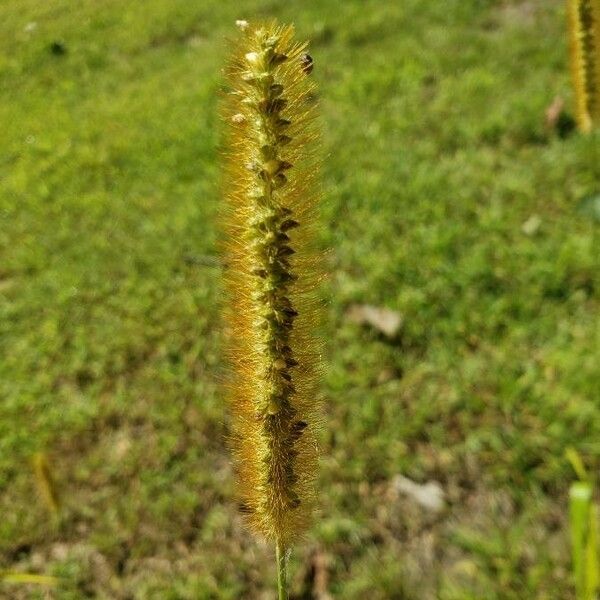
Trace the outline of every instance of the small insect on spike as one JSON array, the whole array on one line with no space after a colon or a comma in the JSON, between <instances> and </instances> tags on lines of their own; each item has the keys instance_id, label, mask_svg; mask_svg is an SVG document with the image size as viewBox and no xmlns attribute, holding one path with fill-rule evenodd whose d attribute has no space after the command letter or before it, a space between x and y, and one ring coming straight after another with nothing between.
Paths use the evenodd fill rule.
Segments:
<instances>
[{"instance_id":1,"label":"small insect on spike","mask_svg":"<svg viewBox=\"0 0 600 600\"><path fill-rule=\"evenodd\" d=\"M568 27L570 42L570 58L576 108L576 117L579 128L582 132L587 133L600 124L600 0L567 0Z\"/></svg>"},{"instance_id":2,"label":"small insect on spike","mask_svg":"<svg viewBox=\"0 0 600 600\"><path fill-rule=\"evenodd\" d=\"M239 509L251 530L276 543L283 554L307 527L315 496L314 486L317 464L317 435L320 412L316 404L316 377L319 353L313 331L319 303L314 300L319 260L314 255L315 210L319 198L313 184L318 166L316 151L318 135L315 129L315 87L309 75L313 62L304 45L293 40L293 27L269 23L244 23L226 72L229 91L223 104L223 122L226 128L223 223L227 298L225 316L229 333L227 343L231 376L228 392L231 420L230 442L236 473Z\"/></svg>"}]
</instances>

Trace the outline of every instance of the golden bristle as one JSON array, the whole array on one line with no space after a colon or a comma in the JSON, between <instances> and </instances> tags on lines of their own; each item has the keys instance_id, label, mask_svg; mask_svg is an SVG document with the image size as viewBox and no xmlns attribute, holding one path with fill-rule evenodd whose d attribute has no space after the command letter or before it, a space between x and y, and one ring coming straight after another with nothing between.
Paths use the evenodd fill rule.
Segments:
<instances>
[{"instance_id":1,"label":"golden bristle","mask_svg":"<svg viewBox=\"0 0 600 600\"><path fill-rule=\"evenodd\" d=\"M229 89L222 116L227 125L224 223L228 304L225 315L229 328L228 351L232 374L228 389L231 415L231 441L237 482L239 506L251 529L286 549L307 526L313 508L317 458L316 432L319 418L314 383L319 354L313 334L319 306L314 296L317 263L311 234L316 222L318 160L316 156L315 89L311 80L312 60L306 52L306 44L293 42L293 26L280 26L275 22L253 26L241 21L242 39L236 44L226 73Z\"/></svg>"},{"instance_id":2,"label":"golden bristle","mask_svg":"<svg viewBox=\"0 0 600 600\"><path fill-rule=\"evenodd\" d=\"M600 0L567 0L567 7L571 69L575 96L575 104L576 120L581 131L587 133L600 123Z\"/></svg>"}]
</instances>

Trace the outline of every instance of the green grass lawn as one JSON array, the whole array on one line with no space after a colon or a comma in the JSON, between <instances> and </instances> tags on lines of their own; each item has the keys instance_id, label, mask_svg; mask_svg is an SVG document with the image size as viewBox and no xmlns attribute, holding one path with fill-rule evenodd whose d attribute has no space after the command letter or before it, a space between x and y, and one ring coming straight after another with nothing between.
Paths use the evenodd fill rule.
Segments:
<instances>
[{"instance_id":1,"label":"green grass lawn","mask_svg":"<svg viewBox=\"0 0 600 600\"><path fill-rule=\"evenodd\" d=\"M319 512L310 533L291 558L293 599L565 600L572 598L565 499L573 474L564 456L565 447L576 446L592 472L600 467L600 226L576 211L579 199L600 189L592 158L592 140L573 132L560 136L544 127L544 110L560 95L572 113L563 3L558 0L495 1L491 0L307 0L301 2L190 0L3 0L0 11L0 568L57 575L62 583L52 592L0 583L1 599L269 599L274 593L273 549L245 533L232 500L232 477L224 438L227 428L222 396L220 300L222 293L217 243L220 72L235 19L274 16L296 24L299 37L311 39L322 108L325 199L321 242L328 254L325 374L322 389L326 407ZM392 342L350 321L345 314L353 303L369 303L398 311L404 317L401 335ZM57 527L37 493L30 457L39 450L48 455L61 497L62 522ZM394 490L399 473L419 483L436 480L445 492L446 510L433 515Z\"/></svg>"}]
</instances>

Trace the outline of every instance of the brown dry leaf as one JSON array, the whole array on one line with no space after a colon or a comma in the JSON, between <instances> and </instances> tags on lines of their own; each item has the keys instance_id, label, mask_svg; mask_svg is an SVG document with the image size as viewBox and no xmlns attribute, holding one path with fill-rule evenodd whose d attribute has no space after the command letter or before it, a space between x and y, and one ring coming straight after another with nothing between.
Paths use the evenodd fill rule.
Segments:
<instances>
[{"instance_id":1,"label":"brown dry leaf","mask_svg":"<svg viewBox=\"0 0 600 600\"><path fill-rule=\"evenodd\" d=\"M556 129L565 106L565 103L562 97L556 96L552 102L546 110L545 115L545 122L547 127L552 130Z\"/></svg>"},{"instance_id":2,"label":"brown dry leaf","mask_svg":"<svg viewBox=\"0 0 600 600\"><path fill-rule=\"evenodd\" d=\"M389 338L394 338L399 332L402 326L403 322L402 316L397 312L383 307L377 307L372 305L362 304L354 304L349 307L345 316L352 322L362 325L369 325L385 335Z\"/></svg>"}]
</instances>

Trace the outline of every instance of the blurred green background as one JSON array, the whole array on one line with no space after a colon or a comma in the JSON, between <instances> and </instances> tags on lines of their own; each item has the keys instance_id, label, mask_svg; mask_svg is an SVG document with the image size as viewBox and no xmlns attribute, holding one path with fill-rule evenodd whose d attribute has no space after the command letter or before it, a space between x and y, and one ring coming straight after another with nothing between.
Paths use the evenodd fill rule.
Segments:
<instances>
[{"instance_id":1,"label":"blurred green background","mask_svg":"<svg viewBox=\"0 0 600 600\"><path fill-rule=\"evenodd\" d=\"M329 0L224 2L220 0L3 0L0 11L0 568L56 575L62 583L53 590L0 583L1 599L265 599L274 597L273 549L245 533L232 501L232 479L225 442L226 416L220 391L220 270L217 252L219 100L222 67L235 20L274 16L296 25L299 38L310 39L321 98L325 161L321 245L332 250L327 259L324 398L327 424L323 437L319 512L308 537L292 554L291 585L294 599L524 600L572 598L566 503L572 472L564 456L565 447L575 446L592 472L600 467L600 276L599 223L577 210L579 200L600 188L590 139L571 130L567 113L547 125L545 112L558 96L572 113L563 2L556 0ZM35 483L30 456L45 452L61 499L61 524L54 523ZM364 304L391 309L401 317L400 332L392 339L348 317Z\"/></svg>"}]
</instances>

